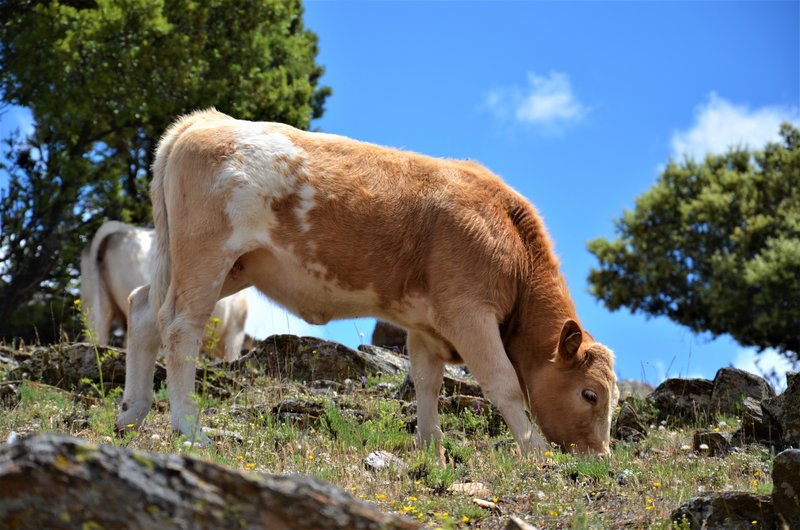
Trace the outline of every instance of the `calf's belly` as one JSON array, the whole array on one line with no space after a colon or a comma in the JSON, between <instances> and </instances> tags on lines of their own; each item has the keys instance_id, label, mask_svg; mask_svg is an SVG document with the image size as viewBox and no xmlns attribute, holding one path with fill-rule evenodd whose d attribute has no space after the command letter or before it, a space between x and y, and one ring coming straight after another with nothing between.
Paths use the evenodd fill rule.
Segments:
<instances>
[{"instance_id":1,"label":"calf's belly","mask_svg":"<svg viewBox=\"0 0 800 530\"><path fill-rule=\"evenodd\" d=\"M336 319L372 316L387 317L386 312L380 307L378 294L369 289L354 290L341 288L335 280L327 277L324 267L318 264L305 264L290 255L282 255L269 249L260 249L242 256L238 261L242 270L242 279L255 287L265 295L311 324L323 324Z\"/></svg>"}]
</instances>

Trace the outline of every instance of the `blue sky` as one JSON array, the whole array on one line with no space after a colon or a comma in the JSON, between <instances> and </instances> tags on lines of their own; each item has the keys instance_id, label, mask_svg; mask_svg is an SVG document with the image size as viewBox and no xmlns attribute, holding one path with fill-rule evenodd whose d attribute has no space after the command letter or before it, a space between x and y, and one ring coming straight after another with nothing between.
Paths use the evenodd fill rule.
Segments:
<instances>
[{"instance_id":1,"label":"blue sky","mask_svg":"<svg viewBox=\"0 0 800 530\"><path fill-rule=\"evenodd\" d=\"M587 274L597 262L586 249L587 240L613 236L613 220L653 183L669 158L688 153L698 156L736 144L758 147L776 137L780 121L800 122L800 2L306 2L305 24L320 36L318 62L327 68L322 81L333 88L324 117L313 124L325 131L436 156L476 159L501 176L539 209L552 236L583 324L599 339L616 351L618 375L657 384L668 375L713 377L718 368L732 364L753 369L754 350L743 348L726 336L710 341L666 320L606 310L588 294ZM257 336L286 331L323 336L353 346L370 339L372 319L334 323L322 328L311 327L282 312L256 307L247 328ZM3 114L2 133L17 120L18 112ZM772 365L776 356L767 352L764 365Z\"/></svg>"}]
</instances>

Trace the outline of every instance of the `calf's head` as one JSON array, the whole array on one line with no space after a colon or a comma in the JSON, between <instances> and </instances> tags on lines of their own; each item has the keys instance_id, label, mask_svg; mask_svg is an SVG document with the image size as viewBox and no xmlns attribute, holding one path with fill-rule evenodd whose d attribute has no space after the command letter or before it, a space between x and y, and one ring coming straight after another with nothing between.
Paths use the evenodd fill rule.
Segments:
<instances>
[{"instance_id":1,"label":"calf's head","mask_svg":"<svg viewBox=\"0 0 800 530\"><path fill-rule=\"evenodd\" d=\"M610 349L595 341L574 320L567 320L562 327L556 350L550 360L536 370L528 386L529 406L542 432L548 441L558 444L565 451L585 453L608 453L610 446L610 428L611 416L619 397L613 366L613 354Z\"/></svg>"}]
</instances>

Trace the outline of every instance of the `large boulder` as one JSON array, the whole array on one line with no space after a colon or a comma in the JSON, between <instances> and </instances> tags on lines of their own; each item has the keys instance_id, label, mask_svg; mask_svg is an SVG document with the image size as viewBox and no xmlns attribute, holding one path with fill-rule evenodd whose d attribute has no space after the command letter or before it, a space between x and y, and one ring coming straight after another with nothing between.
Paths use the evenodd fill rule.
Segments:
<instances>
[{"instance_id":1,"label":"large boulder","mask_svg":"<svg viewBox=\"0 0 800 530\"><path fill-rule=\"evenodd\" d=\"M781 402L782 408L781 421L784 437L784 442L788 445L796 448L800 448L800 372L790 372L786 374L787 380L787 388L781 395Z\"/></svg>"},{"instance_id":2,"label":"large boulder","mask_svg":"<svg viewBox=\"0 0 800 530\"><path fill-rule=\"evenodd\" d=\"M406 369L409 361L387 350L378 348L359 350L353 350L341 344L312 337L300 337L292 335L273 335L260 342L255 349L229 365L229 369L235 372L256 364L268 375L278 379L288 379L302 381L325 379L336 381L347 379L358 379L362 376L375 375L379 373L390 374Z\"/></svg>"},{"instance_id":3,"label":"large boulder","mask_svg":"<svg viewBox=\"0 0 800 530\"><path fill-rule=\"evenodd\" d=\"M615 439L632 442L637 442L646 438L648 430L639 417L634 407L628 401L624 401L621 405L620 410L614 423L612 430L612 435Z\"/></svg>"},{"instance_id":4,"label":"large boulder","mask_svg":"<svg viewBox=\"0 0 800 530\"><path fill-rule=\"evenodd\" d=\"M629 397L643 399L648 395L653 392L654 388L649 384L645 382L633 379L623 379L618 381L619 399L623 400Z\"/></svg>"},{"instance_id":5,"label":"large boulder","mask_svg":"<svg viewBox=\"0 0 800 530\"><path fill-rule=\"evenodd\" d=\"M735 433L734 438L740 442L750 443L754 442L774 446L778 446L782 445L782 428L780 422L765 408L763 404L750 397L746 397L742 403L741 408L741 428Z\"/></svg>"},{"instance_id":6,"label":"large boulder","mask_svg":"<svg viewBox=\"0 0 800 530\"><path fill-rule=\"evenodd\" d=\"M240 472L187 456L151 454L108 445L94 445L77 438L53 435L41 435L23 439L0 447L0 528L61 530L77 528L136 529L214 529L225 528L316 529L415 529L419 526L405 519L381 513L374 505L357 500L342 490L313 477L287 476Z\"/></svg>"},{"instance_id":7,"label":"large boulder","mask_svg":"<svg viewBox=\"0 0 800 530\"><path fill-rule=\"evenodd\" d=\"M396 349L401 352L405 349L407 334L405 330L390 323L378 319L372 335L371 341L372 345L391 349Z\"/></svg>"},{"instance_id":8,"label":"large boulder","mask_svg":"<svg viewBox=\"0 0 800 530\"><path fill-rule=\"evenodd\" d=\"M671 520L676 527L685 528L684 523L693 530L751 530L755 528L775 528L776 522L771 497L767 495L762 495L740 492L726 492L722 493L712 493L693 498L680 506L671 513Z\"/></svg>"},{"instance_id":9,"label":"large boulder","mask_svg":"<svg viewBox=\"0 0 800 530\"><path fill-rule=\"evenodd\" d=\"M707 456L714 456L721 457L727 455L731 450L730 439L730 435L722 432L706 430L695 431L693 438L693 447L695 451Z\"/></svg>"},{"instance_id":10,"label":"large boulder","mask_svg":"<svg viewBox=\"0 0 800 530\"><path fill-rule=\"evenodd\" d=\"M775 392L769 383L762 377L740 369L731 367L719 369L714 379L711 400L712 411L728 414L739 414L742 408L743 401L748 397L755 399L759 402L775 396Z\"/></svg>"},{"instance_id":11,"label":"large boulder","mask_svg":"<svg viewBox=\"0 0 800 530\"><path fill-rule=\"evenodd\" d=\"M778 454L774 460L772 473L773 487L772 499L776 516L785 529L800 529L800 449L788 449Z\"/></svg>"},{"instance_id":12,"label":"large boulder","mask_svg":"<svg viewBox=\"0 0 800 530\"><path fill-rule=\"evenodd\" d=\"M692 379L670 378L661 383L647 398L658 410L658 419L668 419L674 421L692 421L708 415L714 383L708 380L696 378Z\"/></svg>"}]
</instances>

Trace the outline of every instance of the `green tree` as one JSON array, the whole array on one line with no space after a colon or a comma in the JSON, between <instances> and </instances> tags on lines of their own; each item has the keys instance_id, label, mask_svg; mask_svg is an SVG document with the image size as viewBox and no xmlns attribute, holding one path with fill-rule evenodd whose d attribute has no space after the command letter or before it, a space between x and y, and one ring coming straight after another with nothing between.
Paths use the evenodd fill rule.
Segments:
<instances>
[{"instance_id":1,"label":"green tree","mask_svg":"<svg viewBox=\"0 0 800 530\"><path fill-rule=\"evenodd\" d=\"M142 224L150 222L148 187L155 141L176 116L192 110L213 106L239 118L283 122L307 129L312 119L320 117L330 89L318 84L324 69L314 62L318 51L316 35L304 27L300 0L112 0L34 1L14 0L0 2L0 90L3 102L26 107L32 111L35 130L27 139L17 135L7 140L8 155L2 165L10 180L0 199L0 336L31 336L32 323L57 319L70 281L74 281L79 252L104 217ZM39 338L52 337L47 330L38 328Z\"/></svg>"},{"instance_id":2,"label":"green tree","mask_svg":"<svg viewBox=\"0 0 800 530\"><path fill-rule=\"evenodd\" d=\"M800 350L800 130L785 123L781 128L782 142L770 144L760 151L734 149L723 155L709 155L701 164L689 159L681 163L670 161L655 186L638 198L633 211L626 211L615 223L617 237L610 241L604 238L591 241L588 246L599 262L599 268L590 271L589 280L593 294L612 311L624 306L635 312L665 316L698 332L709 332L714 336L727 333L743 345L775 349L796 361Z\"/></svg>"}]
</instances>

